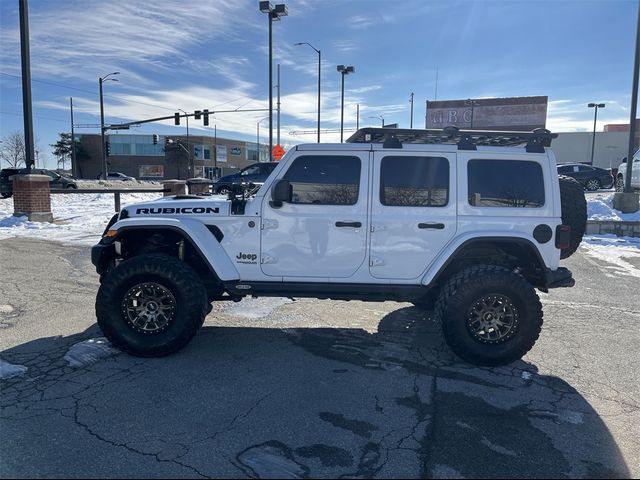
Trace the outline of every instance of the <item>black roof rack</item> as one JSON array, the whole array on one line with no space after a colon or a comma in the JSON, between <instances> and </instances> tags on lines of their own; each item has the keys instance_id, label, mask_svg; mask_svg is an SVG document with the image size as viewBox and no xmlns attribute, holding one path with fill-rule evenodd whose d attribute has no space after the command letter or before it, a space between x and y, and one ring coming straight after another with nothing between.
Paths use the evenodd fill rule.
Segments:
<instances>
[{"instance_id":1,"label":"black roof rack","mask_svg":"<svg viewBox=\"0 0 640 480\"><path fill-rule=\"evenodd\" d=\"M454 126L449 126L442 129L401 129L368 127L360 129L345 141L352 143L383 143L385 148L402 148L403 143L418 144L456 144L459 150L476 150L478 145L489 146L517 146L526 145L526 151L532 153L544 153L544 147L549 147L553 138L557 138L558 134L542 128L531 131L508 131L462 130Z\"/></svg>"}]
</instances>

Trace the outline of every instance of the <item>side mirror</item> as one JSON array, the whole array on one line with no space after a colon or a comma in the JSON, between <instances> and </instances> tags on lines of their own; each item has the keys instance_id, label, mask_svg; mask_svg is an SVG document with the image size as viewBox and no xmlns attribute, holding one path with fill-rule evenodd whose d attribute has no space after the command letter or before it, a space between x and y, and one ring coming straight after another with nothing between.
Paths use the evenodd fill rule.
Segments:
<instances>
[{"instance_id":1,"label":"side mirror","mask_svg":"<svg viewBox=\"0 0 640 480\"><path fill-rule=\"evenodd\" d=\"M281 179L277 181L274 185L271 190L272 201L270 202L271 206L277 208L281 207L283 202L291 202L292 196L292 186L288 180Z\"/></svg>"}]
</instances>

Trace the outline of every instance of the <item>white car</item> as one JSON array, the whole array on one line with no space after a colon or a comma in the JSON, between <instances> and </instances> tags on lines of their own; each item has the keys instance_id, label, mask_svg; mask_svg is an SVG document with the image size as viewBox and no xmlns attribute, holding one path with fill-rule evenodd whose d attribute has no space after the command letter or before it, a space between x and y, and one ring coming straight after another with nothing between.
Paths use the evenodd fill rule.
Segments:
<instances>
[{"instance_id":1,"label":"white car","mask_svg":"<svg viewBox=\"0 0 640 480\"><path fill-rule=\"evenodd\" d=\"M574 179L557 175L555 156L548 147L554 135L547 131L526 132L477 132L448 127L445 131L378 128L361 129L343 144L303 144L289 150L260 188L232 193L226 200L218 196L177 196L128 206L112 218L99 243L92 248L92 261L102 278L96 301L97 321L105 336L118 348L139 356L163 356L183 348L195 335L214 301L239 300L245 296L306 297L326 299L411 302L419 308L431 309L441 323L447 343L458 356L477 365L500 365L520 359L536 342L542 327L542 306L535 291L575 285L572 273L559 262L577 250L586 226L586 204L583 187Z\"/></svg>"},{"instance_id":2,"label":"white car","mask_svg":"<svg viewBox=\"0 0 640 480\"><path fill-rule=\"evenodd\" d=\"M632 173L631 180L631 185L632 189L636 190L640 190L640 150L638 150L633 157ZM627 172L627 162L623 161L620 165L617 173L615 185L616 187L616 191L621 192L623 191L625 183L625 179Z\"/></svg>"}]
</instances>

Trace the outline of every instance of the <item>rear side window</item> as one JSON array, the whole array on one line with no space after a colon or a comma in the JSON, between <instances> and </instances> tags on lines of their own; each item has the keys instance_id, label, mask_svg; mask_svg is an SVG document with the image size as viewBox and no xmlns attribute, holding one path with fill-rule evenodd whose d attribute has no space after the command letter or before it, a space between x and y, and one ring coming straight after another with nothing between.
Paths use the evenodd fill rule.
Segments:
<instances>
[{"instance_id":1,"label":"rear side window","mask_svg":"<svg viewBox=\"0 0 640 480\"><path fill-rule=\"evenodd\" d=\"M478 207L505 207L538 208L543 206L545 202L543 172L539 163L527 161L481 159L475 159L468 162L468 200L470 205Z\"/></svg>"},{"instance_id":2,"label":"rear side window","mask_svg":"<svg viewBox=\"0 0 640 480\"><path fill-rule=\"evenodd\" d=\"M283 177L291 183L293 192L292 203L303 204L352 205L357 203L359 192L361 162L358 157L344 156L314 155L297 157Z\"/></svg>"},{"instance_id":3,"label":"rear side window","mask_svg":"<svg viewBox=\"0 0 640 480\"><path fill-rule=\"evenodd\" d=\"M447 205L449 188L449 163L446 158L440 157L416 156L388 156L383 158L381 162L380 187L380 201L383 205L394 206L440 207Z\"/></svg>"},{"instance_id":4,"label":"rear side window","mask_svg":"<svg viewBox=\"0 0 640 480\"><path fill-rule=\"evenodd\" d=\"M573 167L571 166L561 166L563 167L558 167L558 173L562 174L565 173L569 173L573 172Z\"/></svg>"}]
</instances>

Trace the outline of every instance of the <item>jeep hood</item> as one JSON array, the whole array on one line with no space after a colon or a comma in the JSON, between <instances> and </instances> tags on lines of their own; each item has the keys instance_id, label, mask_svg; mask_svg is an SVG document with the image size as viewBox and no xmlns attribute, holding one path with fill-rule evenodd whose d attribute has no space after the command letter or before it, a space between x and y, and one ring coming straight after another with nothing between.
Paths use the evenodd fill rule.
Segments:
<instances>
[{"instance_id":1,"label":"jeep hood","mask_svg":"<svg viewBox=\"0 0 640 480\"><path fill-rule=\"evenodd\" d=\"M196 216L230 216L230 201L221 196L200 197L180 196L171 196L156 200L128 205L123 209L127 211L129 218L137 216L149 217L154 216L164 217L169 216L187 216L191 217Z\"/></svg>"}]
</instances>

